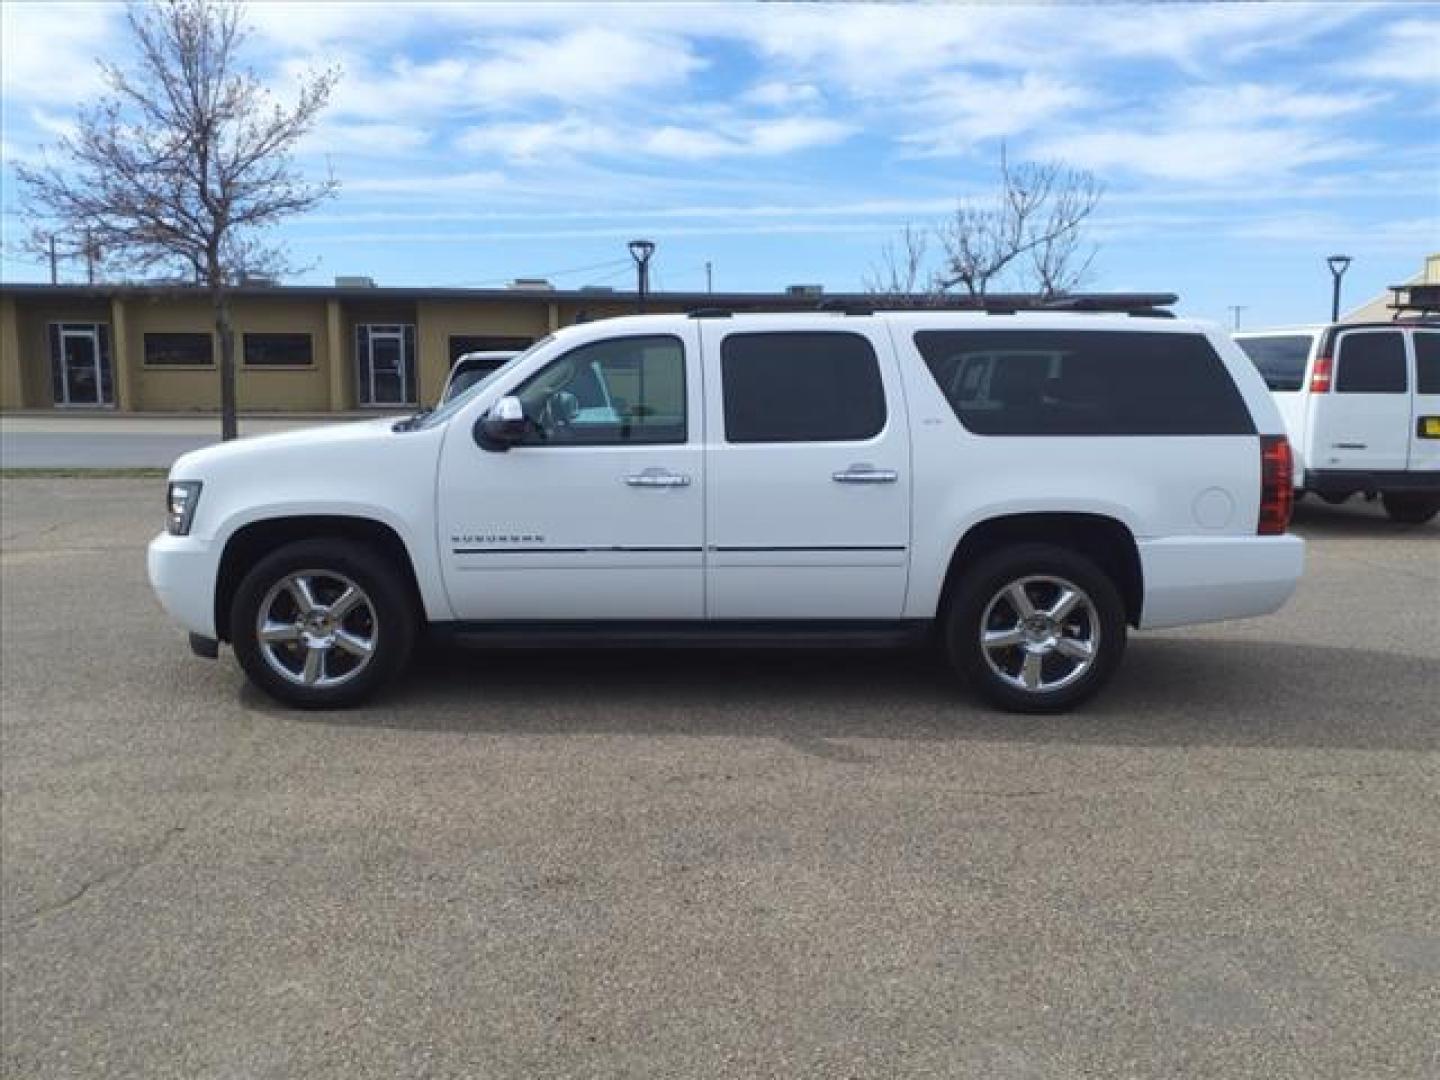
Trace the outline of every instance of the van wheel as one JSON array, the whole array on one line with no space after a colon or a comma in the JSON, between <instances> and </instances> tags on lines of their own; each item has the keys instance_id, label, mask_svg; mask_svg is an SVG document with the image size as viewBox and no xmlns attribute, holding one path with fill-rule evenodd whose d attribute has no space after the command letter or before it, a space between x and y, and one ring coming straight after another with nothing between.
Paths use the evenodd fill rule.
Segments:
<instances>
[{"instance_id":1,"label":"van wheel","mask_svg":"<svg viewBox=\"0 0 1440 1080\"><path fill-rule=\"evenodd\" d=\"M1122 600L1112 580L1089 559L1068 549L1046 544L1026 544L988 556L966 574L946 616L945 643L951 664L982 697L1004 709L1028 713L1050 713L1068 710L1096 694L1115 673L1125 650L1127 628Z\"/></svg>"},{"instance_id":2,"label":"van wheel","mask_svg":"<svg viewBox=\"0 0 1440 1080\"><path fill-rule=\"evenodd\" d=\"M1440 495L1425 493L1382 493L1382 502L1387 515L1396 522L1407 524L1424 524L1440 514Z\"/></svg>"},{"instance_id":3,"label":"van wheel","mask_svg":"<svg viewBox=\"0 0 1440 1080\"><path fill-rule=\"evenodd\" d=\"M408 591L397 572L368 547L338 538L301 541L283 546L259 562L240 583L231 612L231 642L241 666L254 684L280 702L305 708L349 707L366 699L403 669L414 639L416 618Z\"/></svg>"}]
</instances>

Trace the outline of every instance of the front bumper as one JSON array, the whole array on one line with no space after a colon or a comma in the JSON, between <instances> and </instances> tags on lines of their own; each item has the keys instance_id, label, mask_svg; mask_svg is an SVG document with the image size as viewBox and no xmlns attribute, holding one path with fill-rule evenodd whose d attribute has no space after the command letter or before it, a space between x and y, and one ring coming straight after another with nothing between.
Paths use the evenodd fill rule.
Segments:
<instances>
[{"instance_id":1,"label":"front bumper","mask_svg":"<svg viewBox=\"0 0 1440 1080\"><path fill-rule=\"evenodd\" d=\"M184 537L161 533L152 540L147 550L147 570L151 585L165 611L187 631L206 639L217 639L214 615L214 593L217 576L218 556L210 543L191 536Z\"/></svg>"},{"instance_id":2,"label":"front bumper","mask_svg":"<svg viewBox=\"0 0 1440 1080\"><path fill-rule=\"evenodd\" d=\"M1279 536L1183 537L1138 542L1144 583L1141 629L1153 629L1259 616L1276 612L1292 595L1303 572L1305 545L1301 538L1288 534Z\"/></svg>"}]
</instances>

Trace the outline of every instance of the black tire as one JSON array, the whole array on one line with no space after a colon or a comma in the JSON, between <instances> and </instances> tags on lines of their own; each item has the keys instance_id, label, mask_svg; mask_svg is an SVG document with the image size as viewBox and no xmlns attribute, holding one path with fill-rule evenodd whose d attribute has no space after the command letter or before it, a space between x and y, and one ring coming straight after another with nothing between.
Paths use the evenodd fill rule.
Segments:
<instances>
[{"instance_id":1,"label":"black tire","mask_svg":"<svg viewBox=\"0 0 1440 1080\"><path fill-rule=\"evenodd\" d=\"M343 538L320 538L287 544L268 555L250 570L239 585L231 610L230 639L237 658L250 681L271 697L290 706L319 709L351 707L367 699L400 673L409 657L416 633L416 606L402 574L372 548ZM303 571L316 571L315 589L340 588L330 573L347 579L360 589L366 605L346 618L361 620L359 636L369 627L372 650L362 664L346 650L322 650L336 657L336 666L356 668L334 676L344 680L332 685L302 685L276 671L259 641L258 624L261 604L283 602L270 594L290 575ZM277 647L270 656L288 669L290 659L308 655L309 650L298 642Z\"/></svg>"},{"instance_id":2,"label":"black tire","mask_svg":"<svg viewBox=\"0 0 1440 1080\"><path fill-rule=\"evenodd\" d=\"M1124 604L1114 583L1094 562L1069 548L1030 542L990 554L965 572L944 614L943 639L949 662L980 696L1000 708L1020 713L1056 713L1074 708L1097 693L1113 676L1123 657L1127 636ZM1007 671L1008 678L995 670L980 639L988 626L994 632L997 618L1007 625L1013 618L1023 624L1016 605L1000 596L1003 589L1026 579L1041 579L1022 586L1029 599L1044 607L1051 578L1073 585L1089 605L1043 633L1036 646L1066 638L1083 639L1087 633L1094 645L1088 666L1067 682L1063 663L1078 669L1078 661L1051 653L1039 658L1043 681L1055 683L1053 688L1026 689L1009 680L1023 678L1031 645L997 646L990 650L997 666ZM1059 598L1057 585L1050 595Z\"/></svg>"},{"instance_id":3,"label":"black tire","mask_svg":"<svg viewBox=\"0 0 1440 1080\"><path fill-rule=\"evenodd\" d=\"M1440 513L1440 494L1400 492L1402 493L1383 493L1381 498L1386 513L1393 520L1399 523L1416 525L1427 523Z\"/></svg>"}]
</instances>

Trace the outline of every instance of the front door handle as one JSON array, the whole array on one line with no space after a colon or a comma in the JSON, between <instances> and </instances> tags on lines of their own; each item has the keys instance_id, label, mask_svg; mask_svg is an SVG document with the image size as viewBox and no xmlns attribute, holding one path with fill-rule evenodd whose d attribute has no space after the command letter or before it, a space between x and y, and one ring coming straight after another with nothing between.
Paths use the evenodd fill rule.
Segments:
<instances>
[{"instance_id":1,"label":"front door handle","mask_svg":"<svg viewBox=\"0 0 1440 1080\"><path fill-rule=\"evenodd\" d=\"M891 469L879 469L867 463L858 463L850 466L846 469L832 473L832 478L835 482L844 483L895 483L898 479L898 471Z\"/></svg>"},{"instance_id":2,"label":"front door handle","mask_svg":"<svg viewBox=\"0 0 1440 1080\"><path fill-rule=\"evenodd\" d=\"M654 487L688 487L691 483L691 479L688 475L675 473L659 468L648 468L637 474L629 474L624 477L624 481L628 486L649 488Z\"/></svg>"}]
</instances>

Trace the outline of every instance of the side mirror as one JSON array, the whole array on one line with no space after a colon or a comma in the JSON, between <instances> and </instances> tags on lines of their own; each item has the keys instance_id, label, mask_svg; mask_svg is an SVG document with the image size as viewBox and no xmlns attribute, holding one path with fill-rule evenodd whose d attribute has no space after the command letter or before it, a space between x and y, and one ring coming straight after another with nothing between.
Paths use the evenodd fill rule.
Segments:
<instances>
[{"instance_id":1,"label":"side mirror","mask_svg":"<svg viewBox=\"0 0 1440 1080\"><path fill-rule=\"evenodd\" d=\"M507 451L510 446L522 440L526 433L527 423L522 405L517 396L505 396L495 403L489 411L476 424L474 433L477 444L483 449L499 452Z\"/></svg>"}]
</instances>

